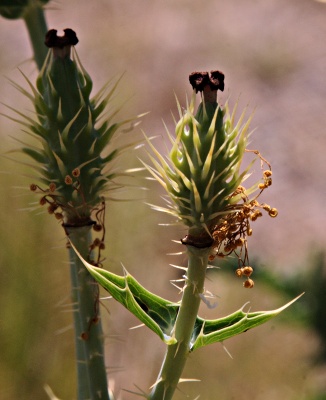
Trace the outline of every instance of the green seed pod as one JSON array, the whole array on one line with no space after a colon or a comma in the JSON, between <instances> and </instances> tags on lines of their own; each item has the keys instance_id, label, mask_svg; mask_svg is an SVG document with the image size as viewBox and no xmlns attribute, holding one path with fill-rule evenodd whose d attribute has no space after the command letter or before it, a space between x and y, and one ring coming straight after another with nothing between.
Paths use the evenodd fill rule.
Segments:
<instances>
[{"instance_id":1,"label":"green seed pod","mask_svg":"<svg viewBox=\"0 0 326 400\"><path fill-rule=\"evenodd\" d=\"M91 99L92 80L81 64L73 47L78 41L75 32L66 28L64 37L58 37L55 30L49 31L46 37L46 45L51 48L36 83L36 88L28 81L33 92L33 96L20 88L34 103L38 121L34 121L20 113L28 121L27 125L32 134L40 143L39 147L24 146L22 151L34 160L39 174L39 179L48 187L55 185L56 191L50 196L62 209L65 223L71 225L81 225L89 223L92 211L100 201L111 180L117 175L109 172L107 166L119 154L119 150L114 149L104 157L100 156L102 152L121 125L133 120L124 121L119 123L111 123L114 113L99 124L97 122L103 111L106 107L117 85L115 83L107 95L105 95L106 86L98 95Z\"/></svg>"},{"instance_id":2,"label":"green seed pod","mask_svg":"<svg viewBox=\"0 0 326 400\"><path fill-rule=\"evenodd\" d=\"M228 105L223 109L217 104L216 95L218 89L224 90L224 75L218 71L212 71L210 77L207 73L194 73L190 75L190 81L195 91L203 91L202 102L194 114L196 93L194 92L192 99L185 112L181 112L181 108L178 103L180 119L176 126L176 137L172 140L172 148L167 161L151 146L160 162L151 157L156 169L147 166L151 172L165 188L171 200L168 208L154 207L157 209L174 215L190 228L188 233L198 236L202 231L211 236L211 227L226 213L226 209L238 199L234 194L248 171L249 167L240 173L240 166L246 147L250 119L243 124L244 112L237 124L234 123L235 111L230 115Z\"/></svg>"}]
</instances>

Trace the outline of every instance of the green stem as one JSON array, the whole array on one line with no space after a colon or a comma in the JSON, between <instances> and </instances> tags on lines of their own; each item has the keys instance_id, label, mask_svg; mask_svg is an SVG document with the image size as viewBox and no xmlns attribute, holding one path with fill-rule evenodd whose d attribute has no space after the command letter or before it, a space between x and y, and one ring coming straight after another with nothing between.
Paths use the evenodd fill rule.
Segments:
<instances>
[{"instance_id":1,"label":"green stem","mask_svg":"<svg viewBox=\"0 0 326 400\"><path fill-rule=\"evenodd\" d=\"M72 289L72 297L75 333L76 355L77 368L78 400L109 400L105 363L104 356L103 335L99 311L99 290L98 286L85 268L72 248L69 252L70 256ZM90 227L80 227L76 228L65 228L70 239L78 250L83 258L89 259L89 244L91 241L91 236Z\"/></svg>"},{"instance_id":2,"label":"green stem","mask_svg":"<svg viewBox=\"0 0 326 400\"><path fill-rule=\"evenodd\" d=\"M44 43L45 36L47 32L47 25L44 14L43 8L36 2L31 2L24 12L23 17L27 27L30 39L32 44L34 55L34 59L36 63L39 71L42 67L47 54L48 50Z\"/></svg>"},{"instance_id":3,"label":"green stem","mask_svg":"<svg viewBox=\"0 0 326 400\"><path fill-rule=\"evenodd\" d=\"M187 246L188 254L189 258L188 265L186 283L184 289L180 308L175 325L175 336L177 343L168 347L162 367L156 383L149 397L150 400L169 400L171 399L178 384L188 356L190 352L191 339L201 299L199 295L204 292L204 283L208 261L209 249L199 249L191 246Z\"/></svg>"}]
</instances>

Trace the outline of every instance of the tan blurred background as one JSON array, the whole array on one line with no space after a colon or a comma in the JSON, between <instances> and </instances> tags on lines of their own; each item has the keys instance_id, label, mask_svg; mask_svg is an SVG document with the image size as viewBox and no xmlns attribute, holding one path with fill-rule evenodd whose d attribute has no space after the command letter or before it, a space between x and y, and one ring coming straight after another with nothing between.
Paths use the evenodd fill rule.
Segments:
<instances>
[{"instance_id":1,"label":"tan blurred background","mask_svg":"<svg viewBox=\"0 0 326 400\"><path fill-rule=\"evenodd\" d=\"M174 93L183 105L192 92L187 78L191 71L218 69L225 73L226 90L219 97L223 105L228 98L232 107L239 98L240 110L248 104L248 114L255 110L251 148L258 149L273 164L273 187L265 192L263 200L280 210L276 220L265 217L257 222L249 242L250 256L263 268L275 272L279 280L309 270L317 252L324 249L326 236L324 203L326 199L325 179L326 119L326 4L311 0L185 1L70 0L49 2L46 14L49 28L61 30L68 27L76 31L80 41L75 49L94 82L94 94L110 78L125 72L116 101L120 104L127 99L120 118L150 111L140 126L149 136L158 135L157 146L164 150L165 131L162 120L173 130L172 112L177 116ZM23 211L35 200L25 189L32 181L21 174L32 174L27 168L4 159L0 161L1 198L0 299L0 398L5 400L22 399L47 399L43 386L47 382L61 400L75 398L73 347L69 301L69 273L65 254L63 233L55 221L43 213ZM184 374L185 378L199 378L202 382L184 384L176 395L176 400L200 396L202 400L225 399L247 400L302 399L318 400L326 399L326 364L316 362L321 339L311 327L297 322L288 309L284 317L224 343L234 358L229 357L219 344L200 350L191 356ZM162 227L157 224L171 222L168 217L149 210L143 201L162 205L162 190L156 185L139 178L129 183L150 188L146 193L130 189L120 196L135 199L130 202L109 204L106 222L108 231L105 267L120 274L122 264L148 289L176 301L179 297L168 281L179 276L168 264L184 263L184 259L165 254L183 250L171 240L181 238L185 232L179 227ZM134 383L145 390L155 381L164 352L164 345L147 329L128 330L138 323L120 305L105 301L110 313L103 309L107 339L109 377L117 392L122 388L135 390ZM6 76L26 86L19 72L18 67L34 82L37 74L26 30L22 21L11 21L1 18L0 23L0 101L23 110L32 110L31 105L9 83ZM217 272L207 283L207 288L219 296L219 306L214 310L201 309L201 316L216 318L241 307L247 300L254 310L280 307L287 299L256 278L255 288L248 292L234 276ZM27 139L18 126L5 118L0 118L1 153L19 147L11 138ZM125 168L141 166L138 157L147 157L141 149L121 157ZM129 135L126 140L141 139L139 129ZM120 399L136 398L122 391ZM1 112L10 113L1 105Z\"/></svg>"}]
</instances>

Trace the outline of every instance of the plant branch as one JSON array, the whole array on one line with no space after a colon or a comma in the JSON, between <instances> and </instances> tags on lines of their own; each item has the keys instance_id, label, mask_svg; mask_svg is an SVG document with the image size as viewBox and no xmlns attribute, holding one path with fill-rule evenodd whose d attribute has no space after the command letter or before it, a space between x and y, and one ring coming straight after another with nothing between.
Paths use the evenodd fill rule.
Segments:
<instances>
[{"instance_id":1,"label":"plant branch","mask_svg":"<svg viewBox=\"0 0 326 400\"><path fill-rule=\"evenodd\" d=\"M186 282L184 289L180 308L174 329L177 343L169 346L159 375L155 385L149 397L150 400L171 400L180 379L188 356L190 352L191 344L191 339L201 299L199 295L203 293L206 271L208 262L209 248L201 249L191 246L187 246L188 254L189 258Z\"/></svg>"},{"instance_id":2,"label":"plant branch","mask_svg":"<svg viewBox=\"0 0 326 400\"><path fill-rule=\"evenodd\" d=\"M97 284L85 268L73 249L69 249L71 268L72 297L75 333L76 356L77 366L78 400L109 400L104 356L103 335L99 313L99 289ZM76 228L65 228L70 239L85 259L89 258L89 244L91 241L91 236L90 227L80 227Z\"/></svg>"},{"instance_id":3,"label":"plant branch","mask_svg":"<svg viewBox=\"0 0 326 400\"><path fill-rule=\"evenodd\" d=\"M32 44L34 55L34 59L36 63L39 71L42 67L47 54L48 50L44 43L44 38L48 29L44 14L43 7L38 4L38 2L31 2L24 12L23 16L29 35Z\"/></svg>"}]
</instances>

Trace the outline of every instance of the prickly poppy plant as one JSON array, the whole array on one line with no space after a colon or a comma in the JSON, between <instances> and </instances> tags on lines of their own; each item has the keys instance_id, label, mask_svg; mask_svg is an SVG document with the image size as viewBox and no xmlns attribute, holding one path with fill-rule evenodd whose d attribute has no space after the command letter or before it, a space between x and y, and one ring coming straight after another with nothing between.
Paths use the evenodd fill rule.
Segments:
<instances>
[{"instance_id":1,"label":"prickly poppy plant","mask_svg":"<svg viewBox=\"0 0 326 400\"><path fill-rule=\"evenodd\" d=\"M57 30L51 30L46 34L45 44L51 49L36 82L36 88L28 81L33 94L29 94L24 89L18 88L30 98L34 105L38 120L33 120L20 113L24 119L22 123L28 127L30 133L39 143L39 147L23 146L22 151L34 160L33 167L38 173L37 178L43 185L32 184L30 189L41 194L40 204L48 206L48 211L63 221L65 225L80 226L91 224L91 215L94 209L100 204L106 191L112 189L116 186L113 180L118 175L110 171L110 164L120 153L122 149L113 148L104 158L102 153L109 143L113 136L121 126L132 121L112 122L115 112L105 119L101 118L103 112L107 107L118 83L111 84L111 91L106 87L91 99L92 80L80 62L74 47L78 42L75 32L66 28L64 37L57 37Z\"/></svg>"},{"instance_id":2,"label":"prickly poppy plant","mask_svg":"<svg viewBox=\"0 0 326 400\"><path fill-rule=\"evenodd\" d=\"M238 256L239 262L238 276L247 276L244 287L253 287L253 281L249 277L252 271L251 267L241 270L248 261L247 242L246 237L253 235L250 223L263 215L261 210L265 211L272 217L278 216L277 210L264 203L260 204L257 200L261 193L272 184L272 173L270 164L256 151L252 151L261 161L261 165L269 168L262 172L262 181L247 189L243 185L249 175L252 163L245 167L241 166L244 154L249 151L246 147L250 133L249 129L251 117L246 120L244 111L236 124L235 122L236 107L231 115L227 104L223 110L217 102L217 90L224 91L224 74L219 71L210 72L195 72L190 75L189 79L194 91L191 101L184 113L178 103L180 121L176 124L175 138L169 133L172 147L168 159L162 157L152 144L148 141L154 155L150 157L154 167L145 164L147 168L166 190L168 207L153 206L154 209L171 214L188 227L189 231L181 243L199 248L211 248L210 260L212 261L216 256L221 257L234 253ZM195 101L197 92L202 93L202 100L195 114Z\"/></svg>"},{"instance_id":3,"label":"prickly poppy plant","mask_svg":"<svg viewBox=\"0 0 326 400\"><path fill-rule=\"evenodd\" d=\"M180 290L181 302L175 303L151 293L124 269L123 277L101 268L100 250L104 248L104 217L107 191L115 189L117 173L113 172L112 164L125 148L111 148L111 140L126 123L134 124L135 118L114 122L116 110L112 110L112 95L117 89L118 82L108 84L95 96L91 98L92 80L82 65L74 48L78 41L74 30L64 29L64 36L57 36L57 30L49 30L45 38L45 44L49 49L47 57L41 33L47 30L42 5L48 1L15 1L0 6L0 14L9 19L24 19L32 41L35 60L40 72L35 86L25 75L30 91L11 83L33 102L35 115L31 117L9 106L20 118L19 122L27 133L35 139L35 146L19 141L23 146L20 150L32 160L28 164L35 172L35 180L29 188L40 197L40 203L61 222L69 241L71 284L71 305L73 313L76 351L77 400L114 400L109 389L105 364L101 318L99 310L99 288L96 281L166 344L166 352L157 378L150 390L126 391L151 400L171 400L179 384L186 381L182 376L184 367L190 353L204 346L223 341L270 320L293 302L273 311L249 312L242 308L227 316L211 320L201 318L198 313L201 301L210 306L204 286L209 261L234 255L238 258L237 276L245 278L243 287L251 289L254 285L248 252L247 237L253 235L252 223L266 213L272 217L277 217L277 210L260 201L260 195L273 183L271 166L258 151L247 148L251 118L245 119L245 112L235 121L236 109L230 112L227 104L223 107L217 102L217 90L224 91L224 74L219 71L192 73L189 78L194 92L184 111L178 101L179 118L174 133L167 132L171 145L168 155L161 155L151 140L146 137L150 162L142 162L166 191L166 206L152 206L155 210L166 212L186 228L187 233L180 243L188 257L188 266L179 266L184 272ZM262 176L258 182L249 188L244 187L252 165L242 166L243 157L246 152L253 154L261 164ZM101 238L92 239L92 229L101 234ZM56 398L51 389L46 387L50 398ZM196 111L196 95L202 98ZM94 252L97 248L98 254L97 261Z\"/></svg>"},{"instance_id":4,"label":"prickly poppy plant","mask_svg":"<svg viewBox=\"0 0 326 400\"><path fill-rule=\"evenodd\" d=\"M10 108L22 118L18 121L36 141L36 145L32 146L19 140L24 145L20 150L33 161L25 163L35 170L35 182L30 184L30 189L40 196L39 205L46 206L49 214L53 215L61 222L67 236L86 260L98 265L101 251L104 247L105 228L104 223L106 193L118 187L115 179L120 174L112 171L112 163L129 145L120 148L110 147L112 137L126 124L136 125L134 118L118 122L113 121L118 109L107 110L119 81L115 83L110 82L95 96L91 98L92 80L82 65L74 48L78 41L75 31L66 28L63 36L57 36L57 30L51 30L46 34L45 43L49 50L35 86L25 77L30 89L31 93L13 82L13 85L31 100L35 109L35 119L11 107ZM78 400L91 399L109 400L104 359L103 336L99 311L99 291L98 286L69 245L73 311L75 331L77 376L78 384L77 394ZM92 239L91 228L100 236ZM101 156L106 148L106 156Z\"/></svg>"},{"instance_id":5,"label":"prickly poppy plant","mask_svg":"<svg viewBox=\"0 0 326 400\"><path fill-rule=\"evenodd\" d=\"M244 113L240 116L239 122L235 123L235 110L231 115L227 105L223 109L217 102L217 90L224 90L224 75L218 71L196 72L189 76L194 92L190 103L184 112L178 102L180 119L175 128L175 135L168 133L171 143L171 149L166 158L156 149L151 140L146 138L149 148L149 155L152 165L142 162L148 170L166 190L166 206L151 206L156 210L167 213L188 228L188 233L181 241L188 258L188 267L179 267L185 270L184 286L179 288L182 294L180 304L173 303L147 291L125 270L124 276L120 277L108 271L95 267L83 260L85 266L98 282L118 301L161 338L168 346L158 377L149 394L144 391L136 394L152 400L171 400L179 383L186 381L182 377L182 372L189 354L202 346L222 341L263 323L279 313L291 303L275 311L249 313L241 309L226 317L214 320L204 320L198 316L200 302L210 305L205 292L204 285L208 263L217 257L226 257L234 253L239 261L239 267L236 272L237 276L245 278L244 288L252 288L255 284L250 277L253 271L249 263L247 244L247 236L252 235L251 223L266 213L273 217L277 216L277 210L258 200L263 191L272 185L272 173L270 165L257 150L250 151L246 148L251 117L246 121ZM245 189L244 183L250 171L251 164L243 169L241 163L245 152L252 152L260 160L263 178L252 187ZM196 92L201 92L201 103L195 113Z\"/></svg>"}]
</instances>

